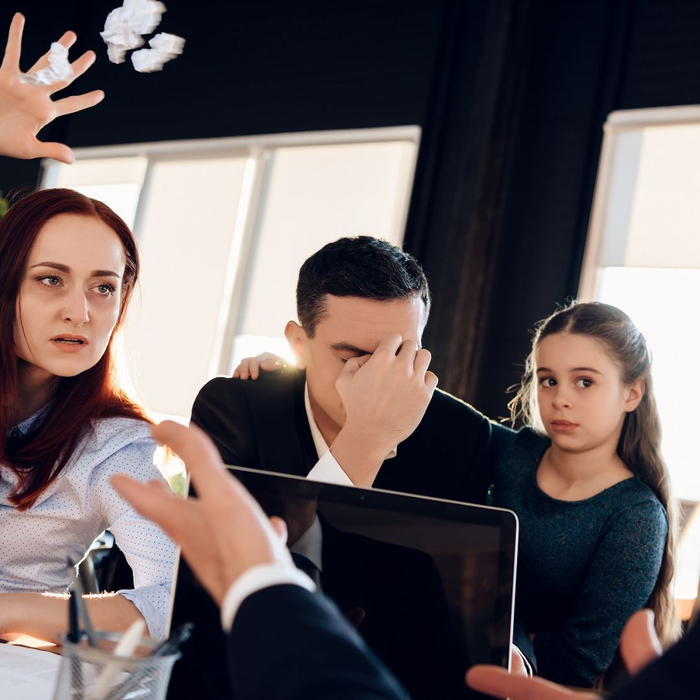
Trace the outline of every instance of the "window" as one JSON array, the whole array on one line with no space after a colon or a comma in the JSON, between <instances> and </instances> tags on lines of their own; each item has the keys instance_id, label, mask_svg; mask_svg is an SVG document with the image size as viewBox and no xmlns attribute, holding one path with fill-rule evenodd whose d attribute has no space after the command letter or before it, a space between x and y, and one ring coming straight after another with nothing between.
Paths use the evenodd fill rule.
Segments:
<instances>
[{"instance_id":1,"label":"window","mask_svg":"<svg viewBox=\"0 0 700 700\"><path fill-rule=\"evenodd\" d=\"M700 358L700 327L697 321L700 296L700 176L700 106L614 112L607 119L579 294L579 299L604 301L619 307L628 313L648 339L654 358L654 382L664 433L662 450L670 468L674 495L684 501L700 502L700 467L695 433L697 419L696 372ZM700 557L700 517L693 518L681 544L678 586L684 590L678 597L695 598Z\"/></svg>"},{"instance_id":2,"label":"window","mask_svg":"<svg viewBox=\"0 0 700 700\"><path fill-rule=\"evenodd\" d=\"M298 270L304 260L323 245L342 236L366 234L384 238L398 245L402 243L420 133L418 126L383 129L141 144L76 150L76 164L44 163L43 187L69 187L108 203L133 229L138 240L142 266L141 280L129 310L123 341L128 365L121 373L132 390L156 416L187 420L197 391L216 374L229 374L242 357L269 349L291 358L282 333L287 321L295 318L295 287Z\"/></svg>"}]
</instances>

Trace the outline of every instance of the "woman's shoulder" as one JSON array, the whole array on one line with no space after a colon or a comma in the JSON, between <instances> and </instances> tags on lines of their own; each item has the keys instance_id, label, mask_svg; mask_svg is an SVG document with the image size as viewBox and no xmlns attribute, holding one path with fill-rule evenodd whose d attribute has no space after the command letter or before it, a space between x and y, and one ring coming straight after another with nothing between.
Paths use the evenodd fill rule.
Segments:
<instances>
[{"instance_id":1,"label":"woman's shoulder","mask_svg":"<svg viewBox=\"0 0 700 700\"><path fill-rule=\"evenodd\" d=\"M125 417L110 417L94 420L77 451L80 457L91 456L91 460L96 463L103 461L116 453L125 451L142 453L146 452L152 455L156 447L156 443L151 436L150 424L142 419Z\"/></svg>"},{"instance_id":2,"label":"woman's shoulder","mask_svg":"<svg viewBox=\"0 0 700 700\"><path fill-rule=\"evenodd\" d=\"M159 473L153 462L156 445L150 434L150 424L143 420L121 417L112 417L94 420L74 449L68 464L59 477L41 496L44 501L59 490L65 492L67 484L70 484L70 491L84 494L86 498L104 491L103 485L113 474L125 472L143 480L157 478Z\"/></svg>"},{"instance_id":3,"label":"woman's shoulder","mask_svg":"<svg viewBox=\"0 0 700 700\"><path fill-rule=\"evenodd\" d=\"M100 447L114 441L127 443L136 441L145 440L155 443L151 435L151 424L145 420L139 418L125 417L109 417L93 420L89 438L94 445Z\"/></svg>"},{"instance_id":4,"label":"woman's shoulder","mask_svg":"<svg viewBox=\"0 0 700 700\"><path fill-rule=\"evenodd\" d=\"M126 473L135 478L144 481L161 478L161 473L154 463L155 452L157 447L156 441L152 438L149 423L141 419L121 417L110 417L94 421L90 431L76 451L76 470L85 476L88 485L106 481L115 473Z\"/></svg>"}]
</instances>

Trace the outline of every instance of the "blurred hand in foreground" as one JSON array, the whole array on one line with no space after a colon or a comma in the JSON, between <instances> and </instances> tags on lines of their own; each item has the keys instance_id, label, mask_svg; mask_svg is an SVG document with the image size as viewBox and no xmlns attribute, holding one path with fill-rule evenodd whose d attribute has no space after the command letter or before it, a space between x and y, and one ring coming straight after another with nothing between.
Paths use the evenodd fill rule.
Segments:
<instances>
[{"instance_id":1,"label":"blurred hand in foreground","mask_svg":"<svg viewBox=\"0 0 700 700\"><path fill-rule=\"evenodd\" d=\"M510 700L600 700L602 696L588 691L578 691L535 677L531 678L508 673L504 668L493 666L474 666L466 674L467 684L475 690L500 698L510 698ZM620 642L620 651L628 671L632 675L639 673L647 664L661 656L662 650L654 628L654 616L652 610L641 610L631 617L624 628Z\"/></svg>"},{"instance_id":2,"label":"blurred hand in foreground","mask_svg":"<svg viewBox=\"0 0 700 700\"><path fill-rule=\"evenodd\" d=\"M261 564L282 563L296 569L286 546L286 526L280 518L268 519L256 501L236 479L225 471L217 450L206 434L195 426L186 427L171 421L166 421L152 428L154 438L172 449L185 463L199 497L183 499L174 495L163 481L139 482L124 474L113 476L111 484L140 514L158 524L182 549L182 553L195 574L219 606L232 583L247 570Z\"/></svg>"}]
</instances>

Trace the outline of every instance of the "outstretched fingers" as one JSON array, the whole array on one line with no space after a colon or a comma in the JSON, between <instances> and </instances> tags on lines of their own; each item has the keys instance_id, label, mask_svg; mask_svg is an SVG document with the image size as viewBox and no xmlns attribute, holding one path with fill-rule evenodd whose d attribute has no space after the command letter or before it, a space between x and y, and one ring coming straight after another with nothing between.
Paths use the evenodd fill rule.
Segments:
<instances>
[{"instance_id":1,"label":"outstretched fingers","mask_svg":"<svg viewBox=\"0 0 700 700\"><path fill-rule=\"evenodd\" d=\"M10 26L3 60L0 69L11 71L15 74L19 72L22 36L25 22L24 16L20 13L15 13Z\"/></svg>"},{"instance_id":2,"label":"outstretched fingers","mask_svg":"<svg viewBox=\"0 0 700 700\"><path fill-rule=\"evenodd\" d=\"M96 60L96 55L94 51L88 50L72 63L70 64L73 71L73 77L71 82L85 73Z\"/></svg>"},{"instance_id":3,"label":"outstretched fingers","mask_svg":"<svg viewBox=\"0 0 700 700\"><path fill-rule=\"evenodd\" d=\"M85 94L68 97L54 101L55 108L57 112L57 116L62 116L84 110L94 106L102 101L105 97L103 90L96 90Z\"/></svg>"},{"instance_id":4,"label":"outstretched fingers","mask_svg":"<svg viewBox=\"0 0 700 700\"><path fill-rule=\"evenodd\" d=\"M77 35L72 31L66 31L56 43L58 43L68 49L77 41ZM50 48L44 55L39 58L33 66L29 69L28 73L32 73L48 66L49 62Z\"/></svg>"},{"instance_id":5,"label":"outstretched fingers","mask_svg":"<svg viewBox=\"0 0 700 700\"><path fill-rule=\"evenodd\" d=\"M173 421L166 420L152 427L152 435L158 442L168 446L184 461L200 496L212 495L217 493L222 486L227 485L228 479L223 470L220 457L214 445L205 433L196 426L186 427Z\"/></svg>"},{"instance_id":6,"label":"outstretched fingers","mask_svg":"<svg viewBox=\"0 0 700 700\"><path fill-rule=\"evenodd\" d=\"M225 471L219 454L213 442L201 429L194 425L187 427L172 421L164 421L152 428L153 437L158 441L170 447L184 462L199 497L206 502L208 508L217 510L222 509L235 516L247 512L252 508L258 518L268 522L259 505L237 480Z\"/></svg>"},{"instance_id":7,"label":"outstretched fingers","mask_svg":"<svg viewBox=\"0 0 700 700\"><path fill-rule=\"evenodd\" d=\"M143 516L159 525L168 535L176 539L178 529L182 527L183 523L182 511L189 505L185 500L174 495L163 481L140 482L125 474L116 474L109 480L115 490Z\"/></svg>"},{"instance_id":8,"label":"outstretched fingers","mask_svg":"<svg viewBox=\"0 0 700 700\"><path fill-rule=\"evenodd\" d=\"M49 86L50 93L54 93L64 89L75 81L75 80L86 72L96 60L96 55L94 51L88 50L75 61L71 64L72 74L70 78L66 80L57 81Z\"/></svg>"},{"instance_id":9,"label":"outstretched fingers","mask_svg":"<svg viewBox=\"0 0 700 700\"><path fill-rule=\"evenodd\" d=\"M14 72L19 72L19 58L22 52L22 33L24 30L24 15L17 11L10 24L10 30L7 34L7 43L5 46L5 55L2 61L0 68Z\"/></svg>"},{"instance_id":10,"label":"outstretched fingers","mask_svg":"<svg viewBox=\"0 0 700 700\"><path fill-rule=\"evenodd\" d=\"M72 150L64 144L57 142L42 142L37 140L34 145L33 150L32 157L39 158L49 158L71 165L75 160L75 156Z\"/></svg>"}]
</instances>

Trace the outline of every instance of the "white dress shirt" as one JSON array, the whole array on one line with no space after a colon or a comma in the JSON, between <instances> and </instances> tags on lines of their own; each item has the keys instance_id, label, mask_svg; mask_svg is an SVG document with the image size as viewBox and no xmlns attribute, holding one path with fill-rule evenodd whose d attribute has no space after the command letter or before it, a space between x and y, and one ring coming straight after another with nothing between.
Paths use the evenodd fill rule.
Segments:
<instances>
[{"instance_id":1,"label":"white dress shirt","mask_svg":"<svg viewBox=\"0 0 700 700\"><path fill-rule=\"evenodd\" d=\"M97 421L95 427L82 438L59 476L42 492L33 506L20 512L8 500L18 482L17 477L7 466L0 464L0 593L23 592L66 592L69 581L66 565L68 557L77 562L84 557L95 537L109 527L133 571L134 589L117 592L133 603L144 617L151 636L157 639L164 635L170 600L170 592L175 556L175 545L159 528L136 513L114 490L108 481L113 474L126 473L143 482L163 478L152 462L156 444L150 436L150 426L142 420L126 418L108 418ZM25 434L42 415L41 411L16 426L10 433L14 437Z\"/></svg>"}]
</instances>

